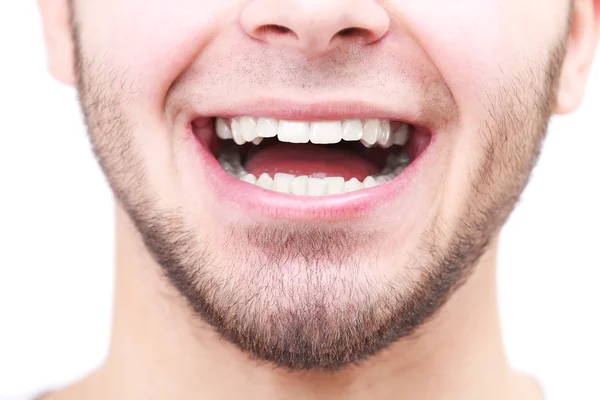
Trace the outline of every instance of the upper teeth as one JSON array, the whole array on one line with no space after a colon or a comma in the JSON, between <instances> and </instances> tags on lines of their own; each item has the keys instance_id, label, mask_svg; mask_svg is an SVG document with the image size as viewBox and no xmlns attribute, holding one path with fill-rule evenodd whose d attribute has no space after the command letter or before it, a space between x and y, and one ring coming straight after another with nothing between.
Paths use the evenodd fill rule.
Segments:
<instances>
[{"instance_id":1,"label":"upper teeth","mask_svg":"<svg viewBox=\"0 0 600 400\"><path fill-rule=\"evenodd\" d=\"M277 136L279 141L293 143L333 144L342 141L360 141L368 147L377 144L384 147L389 147L393 145L404 145L409 140L410 126L404 123L394 123L394 129L389 120L373 119L353 119L341 121L323 121L313 122L282 120L278 120L270 118L259 118L243 116L230 119L216 118L216 132L218 137L222 139L233 139L238 146L248 142L260 143L261 138L268 138Z\"/></svg>"}]
</instances>

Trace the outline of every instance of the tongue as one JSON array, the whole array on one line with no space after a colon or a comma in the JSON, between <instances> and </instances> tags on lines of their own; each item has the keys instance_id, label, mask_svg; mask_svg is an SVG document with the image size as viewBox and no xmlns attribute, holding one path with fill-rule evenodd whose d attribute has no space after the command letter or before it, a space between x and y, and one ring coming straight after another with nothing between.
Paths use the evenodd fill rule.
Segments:
<instances>
[{"instance_id":1,"label":"tongue","mask_svg":"<svg viewBox=\"0 0 600 400\"><path fill-rule=\"evenodd\" d=\"M272 177L277 173L284 173L298 176L305 175L316 178L333 177L342 177L348 180L355 178L361 181L368 176L379 172L379 168L374 164L351 150L320 145L304 144L277 143L265 148L257 148L255 152L249 153L245 163L245 170L258 177L265 172Z\"/></svg>"}]
</instances>

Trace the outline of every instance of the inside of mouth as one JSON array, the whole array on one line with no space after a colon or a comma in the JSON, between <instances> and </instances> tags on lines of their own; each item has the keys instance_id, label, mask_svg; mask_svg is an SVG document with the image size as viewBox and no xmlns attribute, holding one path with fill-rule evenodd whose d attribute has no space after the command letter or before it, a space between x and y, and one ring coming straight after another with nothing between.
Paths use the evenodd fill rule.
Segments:
<instances>
[{"instance_id":1,"label":"inside of mouth","mask_svg":"<svg viewBox=\"0 0 600 400\"><path fill-rule=\"evenodd\" d=\"M291 194L319 196L340 194L369 188L384 184L399 176L430 142L430 136L408 124L375 119L319 122L282 121L267 118L238 117L233 119L217 118L213 120L215 133L211 148L222 168L233 177L268 190Z\"/></svg>"},{"instance_id":2,"label":"inside of mouth","mask_svg":"<svg viewBox=\"0 0 600 400\"><path fill-rule=\"evenodd\" d=\"M362 144L350 142L341 142L337 144L320 144L304 143L296 144L279 142L275 137L265 140L258 145L253 145L242 157L242 164L248 172L258 176L266 173L272 176L278 173L284 173L299 176L305 175L312 178L344 177L346 181L355 178L362 181L368 176L378 174L384 167L383 161L389 151L374 151L383 149L366 149ZM380 153L380 157L376 157L376 153Z\"/></svg>"}]
</instances>

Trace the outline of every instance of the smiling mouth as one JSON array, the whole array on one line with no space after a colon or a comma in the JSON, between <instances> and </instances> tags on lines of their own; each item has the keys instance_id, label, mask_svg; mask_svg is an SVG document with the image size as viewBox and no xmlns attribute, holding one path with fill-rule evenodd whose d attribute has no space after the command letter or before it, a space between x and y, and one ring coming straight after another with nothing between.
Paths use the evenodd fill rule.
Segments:
<instances>
[{"instance_id":1,"label":"smiling mouth","mask_svg":"<svg viewBox=\"0 0 600 400\"><path fill-rule=\"evenodd\" d=\"M229 175L245 185L249 184L268 191L295 196L328 197L366 191L394 180L425 150L431 139L431 134L408 123L374 118L319 121L278 120L274 118L242 116L231 118L212 118L213 137L208 146L221 168Z\"/></svg>"}]
</instances>

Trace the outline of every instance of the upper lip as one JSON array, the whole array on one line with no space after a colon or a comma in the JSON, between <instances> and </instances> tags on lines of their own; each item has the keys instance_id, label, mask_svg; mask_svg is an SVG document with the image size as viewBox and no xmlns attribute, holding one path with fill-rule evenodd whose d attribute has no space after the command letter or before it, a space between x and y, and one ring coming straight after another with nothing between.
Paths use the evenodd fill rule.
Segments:
<instances>
[{"instance_id":1,"label":"upper lip","mask_svg":"<svg viewBox=\"0 0 600 400\"><path fill-rule=\"evenodd\" d=\"M338 100L313 102L308 101L302 102L294 100L271 98L259 98L249 102L235 103L228 106L191 110L188 120L192 122L199 119L216 117L231 118L240 116L267 117L288 120L316 121L376 118L407 123L430 130L426 120L420 118L420 110L410 108L410 106L393 108L389 106L361 101L342 101Z\"/></svg>"}]
</instances>

